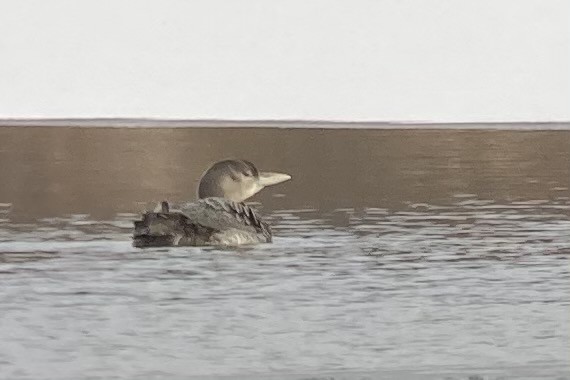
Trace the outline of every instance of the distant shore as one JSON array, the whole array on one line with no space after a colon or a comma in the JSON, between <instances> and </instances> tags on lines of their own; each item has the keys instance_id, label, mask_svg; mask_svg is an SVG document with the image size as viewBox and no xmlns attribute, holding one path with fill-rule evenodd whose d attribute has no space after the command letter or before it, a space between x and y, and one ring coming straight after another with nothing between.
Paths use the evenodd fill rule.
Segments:
<instances>
[{"instance_id":1,"label":"distant shore","mask_svg":"<svg viewBox=\"0 0 570 380\"><path fill-rule=\"evenodd\" d=\"M211 119L197 120L137 118L14 118L0 119L0 127L50 127L115 128L305 128L328 129L488 129L511 130L570 130L570 122L457 122L451 123L390 121L392 122L348 121L294 120L217 120Z\"/></svg>"}]
</instances>

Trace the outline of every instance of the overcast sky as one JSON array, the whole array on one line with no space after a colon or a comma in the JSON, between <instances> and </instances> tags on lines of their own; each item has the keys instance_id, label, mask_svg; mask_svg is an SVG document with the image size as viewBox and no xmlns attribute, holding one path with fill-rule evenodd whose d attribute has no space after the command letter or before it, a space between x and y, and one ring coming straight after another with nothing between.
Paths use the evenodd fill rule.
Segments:
<instances>
[{"instance_id":1,"label":"overcast sky","mask_svg":"<svg viewBox=\"0 0 570 380\"><path fill-rule=\"evenodd\" d=\"M444 121L570 120L570 0L272 0L183 1L101 0L0 0L0 117L155 117L174 118Z\"/></svg>"}]
</instances>

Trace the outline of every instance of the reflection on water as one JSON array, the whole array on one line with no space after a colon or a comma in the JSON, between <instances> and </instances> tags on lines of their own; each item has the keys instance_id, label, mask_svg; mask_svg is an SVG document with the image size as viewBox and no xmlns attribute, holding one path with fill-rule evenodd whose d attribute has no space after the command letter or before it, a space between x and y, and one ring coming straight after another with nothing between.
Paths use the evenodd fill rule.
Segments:
<instances>
[{"instance_id":1,"label":"reflection on water","mask_svg":"<svg viewBox=\"0 0 570 380\"><path fill-rule=\"evenodd\" d=\"M186 378L190 375L218 375L230 378L317 378L469 378L569 378L569 343L570 165L570 131L484 131L342 130L82 129L0 128L0 361L0 377L12 379L145 378ZM245 157L267 169L291 173L294 180L257 196L277 235L274 244L236 249L191 248L136 250L129 244L131 223L141 209L159 199L182 200L192 198L199 174L211 162L224 157Z\"/></svg>"}]
</instances>

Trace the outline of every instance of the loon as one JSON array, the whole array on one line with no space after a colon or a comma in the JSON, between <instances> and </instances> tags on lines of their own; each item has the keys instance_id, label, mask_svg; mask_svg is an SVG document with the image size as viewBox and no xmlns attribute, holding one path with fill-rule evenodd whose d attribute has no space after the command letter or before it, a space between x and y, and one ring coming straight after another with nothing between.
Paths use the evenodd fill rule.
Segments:
<instances>
[{"instance_id":1,"label":"loon","mask_svg":"<svg viewBox=\"0 0 570 380\"><path fill-rule=\"evenodd\" d=\"M271 228L252 207L243 202L267 186L274 185L288 180L292 177L286 174L270 172L260 172L253 163L245 160L224 160L216 163L202 174L198 188L198 200L184 205L177 210L171 210L169 203L164 200L158 209L144 213L141 220L134 222L133 245L137 248L175 246L209 246L216 245L235 246L243 244L268 243L272 241Z\"/></svg>"}]
</instances>

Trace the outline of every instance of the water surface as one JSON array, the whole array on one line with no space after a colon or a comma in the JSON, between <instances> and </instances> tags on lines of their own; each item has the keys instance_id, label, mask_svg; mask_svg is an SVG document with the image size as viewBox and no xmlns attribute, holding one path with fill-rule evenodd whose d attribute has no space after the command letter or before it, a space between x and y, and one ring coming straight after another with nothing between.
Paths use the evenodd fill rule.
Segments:
<instances>
[{"instance_id":1,"label":"water surface","mask_svg":"<svg viewBox=\"0 0 570 380\"><path fill-rule=\"evenodd\" d=\"M60 379L187 378L192 375L227 378L319 379L430 378L570 378L569 348L570 274L570 131L235 129L137 129L31 128L0 128L0 379ZM236 249L190 248L136 250L130 246L131 223L138 213L163 198L175 201L192 199L199 175L212 161L228 157L247 157L263 169L288 172L294 180L264 191L253 199L275 228L275 244Z\"/></svg>"}]
</instances>

